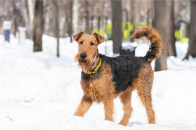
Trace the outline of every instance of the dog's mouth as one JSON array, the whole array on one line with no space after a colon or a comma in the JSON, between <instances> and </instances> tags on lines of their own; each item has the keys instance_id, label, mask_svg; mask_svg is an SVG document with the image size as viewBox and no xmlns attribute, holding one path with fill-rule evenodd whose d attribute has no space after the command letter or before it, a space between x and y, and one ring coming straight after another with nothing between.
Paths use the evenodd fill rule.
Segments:
<instances>
[{"instance_id":1,"label":"dog's mouth","mask_svg":"<svg viewBox=\"0 0 196 130\"><path fill-rule=\"evenodd\" d=\"M88 63L90 67L91 66L94 66L96 61L92 62L93 63L86 61L88 60L80 59L79 61L79 65L80 63L84 64Z\"/></svg>"},{"instance_id":2,"label":"dog's mouth","mask_svg":"<svg viewBox=\"0 0 196 130\"><path fill-rule=\"evenodd\" d=\"M84 59L81 58L79 54L75 56L75 61L79 63L78 64L84 72L85 71L86 71L92 68L93 65L94 67L95 61L95 60L89 57L87 57Z\"/></svg>"},{"instance_id":3,"label":"dog's mouth","mask_svg":"<svg viewBox=\"0 0 196 130\"><path fill-rule=\"evenodd\" d=\"M87 60L81 59L80 58L79 62L85 62L83 63L87 62Z\"/></svg>"},{"instance_id":4,"label":"dog's mouth","mask_svg":"<svg viewBox=\"0 0 196 130\"><path fill-rule=\"evenodd\" d=\"M82 70L86 71L90 68L91 64L91 62L89 60L85 59L80 59L78 60L78 64L82 69Z\"/></svg>"}]
</instances>

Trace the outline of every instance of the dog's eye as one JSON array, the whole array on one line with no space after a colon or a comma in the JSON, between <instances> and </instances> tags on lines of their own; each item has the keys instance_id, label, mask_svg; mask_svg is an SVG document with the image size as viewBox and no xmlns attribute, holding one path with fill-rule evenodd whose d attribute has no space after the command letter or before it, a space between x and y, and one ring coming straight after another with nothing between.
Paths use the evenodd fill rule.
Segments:
<instances>
[{"instance_id":1,"label":"dog's eye","mask_svg":"<svg viewBox=\"0 0 196 130\"><path fill-rule=\"evenodd\" d=\"M95 45L95 44L91 42L91 46Z\"/></svg>"},{"instance_id":2,"label":"dog's eye","mask_svg":"<svg viewBox=\"0 0 196 130\"><path fill-rule=\"evenodd\" d=\"M83 44L83 42L80 42L80 44Z\"/></svg>"}]
</instances>

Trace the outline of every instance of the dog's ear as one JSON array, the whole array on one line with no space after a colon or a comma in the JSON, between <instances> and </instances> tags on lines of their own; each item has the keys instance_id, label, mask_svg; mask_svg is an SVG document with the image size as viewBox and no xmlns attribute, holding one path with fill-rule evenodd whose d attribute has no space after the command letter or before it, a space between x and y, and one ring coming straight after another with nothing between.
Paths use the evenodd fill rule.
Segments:
<instances>
[{"instance_id":1,"label":"dog's ear","mask_svg":"<svg viewBox=\"0 0 196 130\"><path fill-rule=\"evenodd\" d=\"M102 36L97 33L93 33L93 35L96 39L99 44L100 44L105 41L105 37Z\"/></svg>"},{"instance_id":2,"label":"dog's ear","mask_svg":"<svg viewBox=\"0 0 196 130\"><path fill-rule=\"evenodd\" d=\"M80 33L73 35L72 36L75 41L78 41L80 38L84 33L82 30Z\"/></svg>"}]
</instances>

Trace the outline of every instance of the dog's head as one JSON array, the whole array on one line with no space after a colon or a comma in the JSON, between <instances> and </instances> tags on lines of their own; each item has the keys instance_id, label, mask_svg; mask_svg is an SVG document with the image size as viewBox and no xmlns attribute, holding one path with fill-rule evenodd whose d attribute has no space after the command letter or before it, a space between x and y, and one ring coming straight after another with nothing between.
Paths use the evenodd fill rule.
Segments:
<instances>
[{"instance_id":1,"label":"dog's head","mask_svg":"<svg viewBox=\"0 0 196 130\"><path fill-rule=\"evenodd\" d=\"M77 41L78 45L78 54L76 54L75 59L76 62L78 62L78 64L82 69L82 70L86 71L89 70L96 60L98 56L98 48L97 50L98 45L105 41L105 38L96 33L94 33L91 35L86 34L83 32L81 32L77 34L72 36L75 41Z\"/></svg>"}]
</instances>

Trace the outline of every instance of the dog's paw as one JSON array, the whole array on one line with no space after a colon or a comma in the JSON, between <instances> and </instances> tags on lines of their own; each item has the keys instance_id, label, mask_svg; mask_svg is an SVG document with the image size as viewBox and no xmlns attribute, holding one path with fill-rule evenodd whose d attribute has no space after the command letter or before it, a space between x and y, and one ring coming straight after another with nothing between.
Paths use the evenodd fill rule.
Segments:
<instances>
[{"instance_id":1,"label":"dog's paw","mask_svg":"<svg viewBox=\"0 0 196 130\"><path fill-rule=\"evenodd\" d=\"M121 120L119 124L122 125L127 126L129 122L127 121Z\"/></svg>"},{"instance_id":2,"label":"dog's paw","mask_svg":"<svg viewBox=\"0 0 196 130\"><path fill-rule=\"evenodd\" d=\"M77 112L76 113L75 111L74 116L78 116L83 117L84 115L84 114Z\"/></svg>"},{"instance_id":3,"label":"dog's paw","mask_svg":"<svg viewBox=\"0 0 196 130\"><path fill-rule=\"evenodd\" d=\"M112 118L108 119L109 118L105 119L107 118L103 119L109 121L114 122Z\"/></svg>"}]
</instances>

